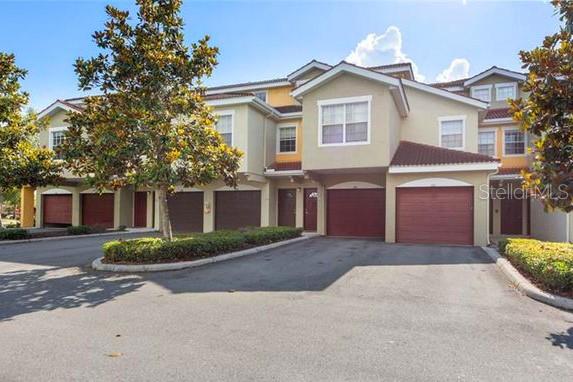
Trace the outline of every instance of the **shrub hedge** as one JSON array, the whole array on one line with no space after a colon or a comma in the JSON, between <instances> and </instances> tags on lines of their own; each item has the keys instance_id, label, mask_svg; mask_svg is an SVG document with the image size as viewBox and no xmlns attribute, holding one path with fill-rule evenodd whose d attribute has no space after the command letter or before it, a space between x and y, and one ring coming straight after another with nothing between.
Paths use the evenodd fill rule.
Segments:
<instances>
[{"instance_id":1,"label":"shrub hedge","mask_svg":"<svg viewBox=\"0 0 573 382\"><path fill-rule=\"evenodd\" d=\"M573 291L573 244L569 243L563 243L547 242L531 239L519 239L508 239L500 243L500 251L518 268L526 273L536 281L552 291L563 292L569 292Z\"/></svg>"},{"instance_id":2,"label":"shrub hedge","mask_svg":"<svg viewBox=\"0 0 573 382\"><path fill-rule=\"evenodd\" d=\"M0 229L0 240L21 240L30 238L30 235L27 230L18 228L10 228L6 229Z\"/></svg>"},{"instance_id":3,"label":"shrub hedge","mask_svg":"<svg viewBox=\"0 0 573 382\"><path fill-rule=\"evenodd\" d=\"M165 241L161 238L143 238L127 240L117 240L108 242L103 245L104 257L104 263L135 263L142 264L192 260L204 257L209 257L229 252L262 245L297 237L301 235L303 229L288 227L265 227L248 229L240 231L221 231L176 238L170 242Z\"/></svg>"},{"instance_id":4,"label":"shrub hedge","mask_svg":"<svg viewBox=\"0 0 573 382\"><path fill-rule=\"evenodd\" d=\"M67 233L70 235L83 235L88 234L101 233L106 231L106 228L102 226L97 226L80 225L76 226L73 226L67 227Z\"/></svg>"}]
</instances>

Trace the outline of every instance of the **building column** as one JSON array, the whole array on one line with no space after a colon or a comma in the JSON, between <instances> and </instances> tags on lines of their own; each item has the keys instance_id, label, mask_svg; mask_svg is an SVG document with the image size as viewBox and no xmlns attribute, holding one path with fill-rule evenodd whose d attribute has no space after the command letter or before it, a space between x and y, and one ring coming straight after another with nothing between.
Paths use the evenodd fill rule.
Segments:
<instances>
[{"instance_id":1,"label":"building column","mask_svg":"<svg viewBox=\"0 0 573 382\"><path fill-rule=\"evenodd\" d=\"M114 228L116 229L120 227L120 226L131 227L133 226L133 192L131 187L124 187L119 189L114 192Z\"/></svg>"},{"instance_id":2,"label":"building column","mask_svg":"<svg viewBox=\"0 0 573 382\"><path fill-rule=\"evenodd\" d=\"M37 197L35 201L35 225L33 225L37 228L41 228L43 225L43 216L42 212L43 210L43 206L42 193L47 189L43 188L38 188L36 191Z\"/></svg>"},{"instance_id":3,"label":"building column","mask_svg":"<svg viewBox=\"0 0 573 382\"><path fill-rule=\"evenodd\" d=\"M161 214L160 207L159 194L160 193L156 192L153 195L154 200L154 204L153 223L153 227L157 230L161 231L161 223L160 218Z\"/></svg>"},{"instance_id":4,"label":"building column","mask_svg":"<svg viewBox=\"0 0 573 382\"><path fill-rule=\"evenodd\" d=\"M296 190L296 202L295 223L296 227L300 228L304 227L304 188L302 187L297 187Z\"/></svg>"},{"instance_id":5,"label":"building column","mask_svg":"<svg viewBox=\"0 0 573 382\"><path fill-rule=\"evenodd\" d=\"M146 194L147 201L146 204L146 227L149 228L153 228L154 226L154 218L155 214L154 207L155 206L154 199L154 192L149 190Z\"/></svg>"},{"instance_id":6,"label":"building column","mask_svg":"<svg viewBox=\"0 0 573 382\"><path fill-rule=\"evenodd\" d=\"M203 190L203 232L208 233L206 232L211 232L215 230L215 220L214 216L215 212L215 192L212 190Z\"/></svg>"},{"instance_id":7,"label":"building column","mask_svg":"<svg viewBox=\"0 0 573 382\"><path fill-rule=\"evenodd\" d=\"M276 218L276 189L271 182L267 182L261 186L261 227L275 226L277 225Z\"/></svg>"},{"instance_id":8,"label":"building column","mask_svg":"<svg viewBox=\"0 0 573 382\"><path fill-rule=\"evenodd\" d=\"M20 223L22 228L29 228L34 227L34 206L34 198L35 188L28 186L24 186L21 190L20 213Z\"/></svg>"},{"instance_id":9,"label":"building column","mask_svg":"<svg viewBox=\"0 0 573 382\"><path fill-rule=\"evenodd\" d=\"M318 184L317 187L318 196L317 201L317 233L321 235L326 235L326 187L322 184Z\"/></svg>"},{"instance_id":10,"label":"building column","mask_svg":"<svg viewBox=\"0 0 573 382\"><path fill-rule=\"evenodd\" d=\"M74 189L70 190L72 193L72 226L76 226L81 225L82 220L81 211L81 194L79 189L77 188L72 188Z\"/></svg>"}]
</instances>

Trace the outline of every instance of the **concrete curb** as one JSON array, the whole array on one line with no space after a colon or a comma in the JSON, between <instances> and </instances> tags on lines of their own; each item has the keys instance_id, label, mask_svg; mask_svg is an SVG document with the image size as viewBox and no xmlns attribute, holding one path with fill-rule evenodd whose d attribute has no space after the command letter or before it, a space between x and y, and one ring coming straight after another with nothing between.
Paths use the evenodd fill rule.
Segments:
<instances>
[{"instance_id":1,"label":"concrete curb","mask_svg":"<svg viewBox=\"0 0 573 382\"><path fill-rule=\"evenodd\" d=\"M482 248L498 266L504 274L515 286L520 292L533 299L558 308L569 310L573 310L573 299L568 298L555 295L541 290L534 285L522 275L513 266L509 261L501 256L496 249L489 247L482 247Z\"/></svg>"},{"instance_id":2,"label":"concrete curb","mask_svg":"<svg viewBox=\"0 0 573 382\"><path fill-rule=\"evenodd\" d=\"M6 245L19 244L34 242L48 241L53 240L65 240L87 238L97 237L104 236L109 236L123 234L132 234L145 233L158 232L154 229L142 229L140 230L132 230L109 232L99 233L95 234L73 235L68 235L48 237L37 238L18 240L12 240L0 241L0 246Z\"/></svg>"},{"instance_id":3,"label":"concrete curb","mask_svg":"<svg viewBox=\"0 0 573 382\"><path fill-rule=\"evenodd\" d=\"M107 264L102 262L103 257L98 258L92 262L92 268L96 270L116 272L146 272L169 271L198 267L207 264L215 263L228 260L251 255L275 248L295 243L315 237L310 235L282 241L263 246L248 249L207 258L196 260L171 263L133 265L123 264Z\"/></svg>"}]
</instances>

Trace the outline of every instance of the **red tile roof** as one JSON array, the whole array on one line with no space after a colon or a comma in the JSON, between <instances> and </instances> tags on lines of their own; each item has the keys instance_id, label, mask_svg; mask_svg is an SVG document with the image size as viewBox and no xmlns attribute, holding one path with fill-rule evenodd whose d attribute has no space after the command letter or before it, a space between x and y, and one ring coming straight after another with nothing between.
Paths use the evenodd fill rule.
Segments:
<instances>
[{"instance_id":1,"label":"red tile roof","mask_svg":"<svg viewBox=\"0 0 573 382\"><path fill-rule=\"evenodd\" d=\"M209 92L210 91L215 90L219 90L223 89L236 87L241 86L251 86L268 84L278 82L283 82L287 81L287 78L282 77L284 78L278 78L266 80L257 81L249 82L237 83L225 85L208 87Z\"/></svg>"},{"instance_id":2,"label":"red tile roof","mask_svg":"<svg viewBox=\"0 0 573 382\"><path fill-rule=\"evenodd\" d=\"M495 109L490 109L488 110L484 119L489 120L487 119L491 119L512 118L512 116L509 108L499 108Z\"/></svg>"},{"instance_id":3,"label":"red tile roof","mask_svg":"<svg viewBox=\"0 0 573 382\"><path fill-rule=\"evenodd\" d=\"M445 82L435 83L430 84L430 86L441 88L447 87L462 86L467 79L468 78L462 78L464 79L460 79L452 81Z\"/></svg>"},{"instance_id":4,"label":"red tile roof","mask_svg":"<svg viewBox=\"0 0 573 382\"><path fill-rule=\"evenodd\" d=\"M249 92L231 92L227 93L223 93L206 95L202 98L207 101L211 100L226 99L233 98L250 96L254 96L254 94Z\"/></svg>"},{"instance_id":5,"label":"red tile roof","mask_svg":"<svg viewBox=\"0 0 573 382\"><path fill-rule=\"evenodd\" d=\"M499 160L489 156L457 150L448 149L434 146L406 141L401 141L390 164L392 166L409 166L432 165L458 164L469 163L499 162Z\"/></svg>"},{"instance_id":6,"label":"red tile roof","mask_svg":"<svg viewBox=\"0 0 573 382\"><path fill-rule=\"evenodd\" d=\"M276 171L284 171L301 170L302 166L300 165L302 165L300 161L296 162L275 162L267 168L272 169Z\"/></svg>"}]
</instances>

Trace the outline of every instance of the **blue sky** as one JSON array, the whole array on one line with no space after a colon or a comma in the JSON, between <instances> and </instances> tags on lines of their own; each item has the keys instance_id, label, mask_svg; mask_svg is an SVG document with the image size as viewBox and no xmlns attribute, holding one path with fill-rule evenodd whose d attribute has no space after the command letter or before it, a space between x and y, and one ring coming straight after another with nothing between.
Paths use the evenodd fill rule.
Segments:
<instances>
[{"instance_id":1,"label":"blue sky","mask_svg":"<svg viewBox=\"0 0 573 382\"><path fill-rule=\"evenodd\" d=\"M190 43L205 34L211 35L213 44L220 48L219 64L213 77L205 81L210 85L275 78L284 76L313 58L330 63L336 63L343 59L366 65L384 64L399 61L412 61L417 68L418 78L428 82L452 79L468 74L475 74L493 65L519 70L520 64L517 54L520 49L529 49L539 44L544 36L558 30L559 23L550 4L543 1L516 2L424 1L329 2L325 1L187 1L181 11L186 23L186 40ZM93 32L102 28L105 18L104 7L108 2L124 9L134 9L134 1L0 1L0 51L16 53L18 65L30 71L23 87L31 94L31 106L39 110L56 99L68 98L80 95L73 67L74 58L94 56L98 51L90 38Z\"/></svg>"}]
</instances>

